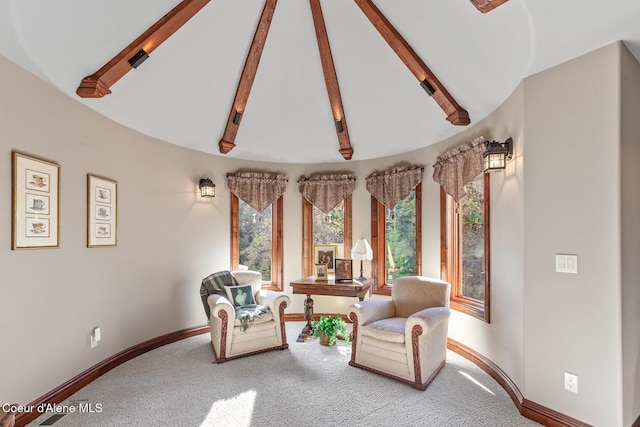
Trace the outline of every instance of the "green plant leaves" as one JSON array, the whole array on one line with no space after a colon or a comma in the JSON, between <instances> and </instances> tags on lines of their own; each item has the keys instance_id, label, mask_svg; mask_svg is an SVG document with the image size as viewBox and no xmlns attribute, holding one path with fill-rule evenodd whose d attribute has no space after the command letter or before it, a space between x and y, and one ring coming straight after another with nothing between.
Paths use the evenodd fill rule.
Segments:
<instances>
[{"instance_id":1,"label":"green plant leaves","mask_svg":"<svg viewBox=\"0 0 640 427\"><path fill-rule=\"evenodd\" d=\"M328 336L330 344L335 344L337 336L339 333L347 343L350 341L350 335L348 332L346 322L338 314L334 317L329 317L322 313L320 320L313 322L313 335L318 338L324 335Z\"/></svg>"}]
</instances>

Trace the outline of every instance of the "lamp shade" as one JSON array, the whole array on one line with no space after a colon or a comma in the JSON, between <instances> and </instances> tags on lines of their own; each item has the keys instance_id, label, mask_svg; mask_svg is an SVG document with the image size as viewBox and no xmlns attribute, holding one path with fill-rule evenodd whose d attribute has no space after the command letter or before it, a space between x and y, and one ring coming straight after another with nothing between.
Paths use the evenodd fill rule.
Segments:
<instances>
[{"instance_id":1,"label":"lamp shade","mask_svg":"<svg viewBox=\"0 0 640 427\"><path fill-rule=\"evenodd\" d=\"M373 252L371 247L366 239L363 237L356 242L351 251L351 255L352 259L357 260L369 260L369 261L373 259Z\"/></svg>"},{"instance_id":2,"label":"lamp shade","mask_svg":"<svg viewBox=\"0 0 640 427\"><path fill-rule=\"evenodd\" d=\"M484 170L485 172L501 170L506 168L506 154L503 152L499 152L497 153L488 153L484 157Z\"/></svg>"}]
</instances>

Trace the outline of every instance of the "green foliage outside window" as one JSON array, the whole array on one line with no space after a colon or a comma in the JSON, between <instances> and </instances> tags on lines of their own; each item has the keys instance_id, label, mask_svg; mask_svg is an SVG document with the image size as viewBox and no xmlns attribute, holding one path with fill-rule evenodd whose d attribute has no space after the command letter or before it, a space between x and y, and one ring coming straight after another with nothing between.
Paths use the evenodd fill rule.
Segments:
<instances>
[{"instance_id":1,"label":"green foliage outside window","mask_svg":"<svg viewBox=\"0 0 640 427\"><path fill-rule=\"evenodd\" d=\"M461 247L462 255L462 295L484 302L485 278L484 272L485 266L484 241L485 237L484 222L484 196L483 175L465 186L466 196L459 201L462 226L462 243Z\"/></svg>"},{"instance_id":2,"label":"green foliage outside window","mask_svg":"<svg viewBox=\"0 0 640 427\"><path fill-rule=\"evenodd\" d=\"M247 267L249 270L260 271L264 281L270 281L272 268L272 208L271 204L263 213L258 212L241 199L239 201L240 244L239 263Z\"/></svg>"},{"instance_id":3,"label":"green foliage outside window","mask_svg":"<svg viewBox=\"0 0 640 427\"><path fill-rule=\"evenodd\" d=\"M395 278L403 276L416 275L416 198L415 191L412 191L410 195L396 205L394 211L387 210L386 233L386 263L387 283L392 283Z\"/></svg>"}]
</instances>

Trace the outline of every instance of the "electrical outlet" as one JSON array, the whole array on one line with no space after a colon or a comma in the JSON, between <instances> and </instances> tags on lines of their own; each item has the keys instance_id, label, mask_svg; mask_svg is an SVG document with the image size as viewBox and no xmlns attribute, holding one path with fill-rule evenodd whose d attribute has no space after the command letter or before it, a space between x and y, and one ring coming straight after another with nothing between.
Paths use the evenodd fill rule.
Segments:
<instances>
[{"instance_id":1,"label":"electrical outlet","mask_svg":"<svg viewBox=\"0 0 640 427\"><path fill-rule=\"evenodd\" d=\"M577 394L578 392L578 376L574 374L568 372L564 372L564 389L566 390Z\"/></svg>"}]
</instances>

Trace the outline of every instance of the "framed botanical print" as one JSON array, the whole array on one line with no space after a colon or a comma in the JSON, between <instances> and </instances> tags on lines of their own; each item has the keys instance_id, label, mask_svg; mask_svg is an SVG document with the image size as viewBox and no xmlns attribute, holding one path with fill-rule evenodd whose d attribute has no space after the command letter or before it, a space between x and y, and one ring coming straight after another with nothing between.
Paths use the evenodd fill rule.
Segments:
<instances>
[{"instance_id":1,"label":"framed botanical print","mask_svg":"<svg viewBox=\"0 0 640 427\"><path fill-rule=\"evenodd\" d=\"M326 264L328 268L328 273L334 273L334 261L336 256L337 250L337 245L314 245L314 264Z\"/></svg>"},{"instance_id":2,"label":"framed botanical print","mask_svg":"<svg viewBox=\"0 0 640 427\"><path fill-rule=\"evenodd\" d=\"M87 198L88 202L87 211L88 215L87 226L87 247L117 246L117 182L109 179L89 174L87 176Z\"/></svg>"},{"instance_id":3,"label":"framed botanical print","mask_svg":"<svg viewBox=\"0 0 640 427\"><path fill-rule=\"evenodd\" d=\"M59 207L60 195L60 165L13 151L12 158L12 250L24 249L59 248L60 211Z\"/></svg>"}]
</instances>

